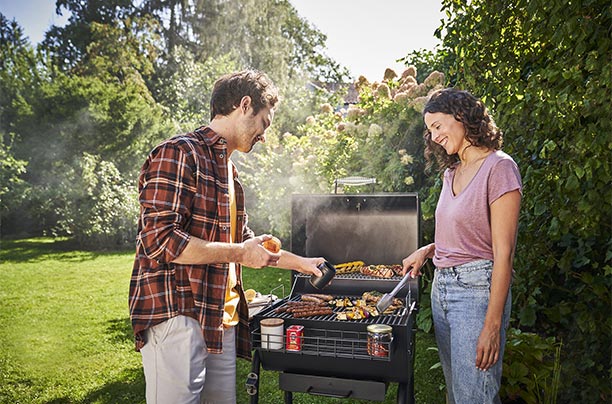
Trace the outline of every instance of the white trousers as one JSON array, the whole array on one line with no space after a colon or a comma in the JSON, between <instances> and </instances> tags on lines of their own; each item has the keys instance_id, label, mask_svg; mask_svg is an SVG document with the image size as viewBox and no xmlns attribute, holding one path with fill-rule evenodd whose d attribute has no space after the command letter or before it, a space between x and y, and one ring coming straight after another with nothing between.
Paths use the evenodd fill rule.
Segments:
<instances>
[{"instance_id":1,"label":"white trousers","mask_svg":"<svg viewBox=\"0 0 612 404\"><path fill-rule=\"evenodd\" d=\"M146 404L236 404L236 372L235 327L225 328L224 333L222 354L209 354L198 321L187 316L178 316L146 330L146 343L141 351L146 384Z\"/></svg>"}]
</instances>

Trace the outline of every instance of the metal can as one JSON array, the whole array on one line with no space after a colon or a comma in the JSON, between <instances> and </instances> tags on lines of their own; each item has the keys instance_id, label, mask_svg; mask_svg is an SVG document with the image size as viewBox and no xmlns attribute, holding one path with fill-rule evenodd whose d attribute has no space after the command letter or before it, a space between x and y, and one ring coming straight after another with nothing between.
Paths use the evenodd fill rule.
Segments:
<instances>
[{"instance_id":1,"label":"metal can","mask_svg":"<svg viewBox=\"0 0 612 404\"><path fill-rule=\"evenodd\" d=\"M298 325L292 325L286 328L286 351L301 351L302 347L302 339L304 326Z\"/></svg>"},{"instance_id":2,"label":"metal can","mask_svg":"<svg viewBox=\"0 0 612 404\"><path fill-rule=\"evenodd\" d=\"M367 351L370 356L379 357L388 357L389 355L390 347L392 339L392 327L388 325L378 324L372 324L367 327L368 336L367 337Z\"/></svg>"}]
</instances>

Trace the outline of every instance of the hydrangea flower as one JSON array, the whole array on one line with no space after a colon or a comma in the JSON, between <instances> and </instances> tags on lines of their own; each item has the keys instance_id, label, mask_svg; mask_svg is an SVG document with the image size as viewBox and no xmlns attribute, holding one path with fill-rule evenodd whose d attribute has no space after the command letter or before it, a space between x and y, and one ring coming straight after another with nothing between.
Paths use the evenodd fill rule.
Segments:
<instances>
[{"instance_id":1,"label":"hydrangea flower","mask_svg":"<svg viewBox=\"0 0 612 404\"><path fill-rule=\"evenodd\" d=\"M376 137L380 136L383 132L383 130L381 126L375 123L372 123L369 127L368 132L368 136L371 137Z\"/></svg>"},{"instance_id":2,"label":"hydrangea flower","mask_svg":"<svg viewBox=\"0 0 612 404\"><path fill-rule=\"evenodd\" d=\"M391 99L391 93L390 89L386 83L381 83L376 90L376 95L381 98Z\"/></svg>"}]
</instances>

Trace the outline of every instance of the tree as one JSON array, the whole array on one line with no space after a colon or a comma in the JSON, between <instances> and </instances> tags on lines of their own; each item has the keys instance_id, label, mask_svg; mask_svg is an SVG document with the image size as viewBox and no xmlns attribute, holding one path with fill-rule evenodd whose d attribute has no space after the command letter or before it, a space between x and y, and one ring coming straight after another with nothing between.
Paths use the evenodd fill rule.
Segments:
<instances>
[{"instance_id":1,"label":"tree","mask_svg":"<svg viewBox=\"0 0 612 404\"><path fill-rule=\"evenodd\" d=\"M206 0L196 2L188 8L183 1L161 2L157 0L144 1L141 9L143 13L151 13L158 21L167 45L166 63L171 75L178 66L175 51L178 46L193 54L196 60L208 61L214 58L229 56L241 67L250 67L265 71L282 87L286 82L299 77L301 72L308 72L311 79L323 79L327 81L342 81L348 78L347 70L324 54L325 35L300 18L295 10L287 0L274 0L230 2L219 0Z\"/></svg>"},{"instance_id":2,"label":"tree","mask_svg":"<svg viewBox=\"0 0 612 404\"><path fill-rule=\"evenodd\" d=\"M111 25L124 20L134 17L135 9L131 0L56 0L56 13L61 16L64 8L70 15L68 22L64 27L52 26L46 33L41 47L49 52L53 59L54 65L65 71L75 67L87 53L87 48L93 39L92 23Z\"/></svg>"},{"instance_id":3,"label":"tree","mask_svg":"<svg viewBox=\"0 0 612 404\"><path fill-rule=\"evenodd\" d=\"M451 83L470 90L484 99L494 112L498 124L505 132L505 149L516 158L523 175L524 193L516 259L516 278L513 286L515 318L514 323L523 328L558 337L566 347L562 352L562 397L567 397L568 402L595 402L610 400L610 319L612 275L611 205L612 201L610 151L612 147L612 125L609 115L612 81L611 38L612 10L608 1L596 0L551 2L544 0L524 0L495 2L484 0L444 0L443 5L449 18L444 25L443 49ZM601 352L609 353L602 360Z\"/></svg>"}]
</instances>

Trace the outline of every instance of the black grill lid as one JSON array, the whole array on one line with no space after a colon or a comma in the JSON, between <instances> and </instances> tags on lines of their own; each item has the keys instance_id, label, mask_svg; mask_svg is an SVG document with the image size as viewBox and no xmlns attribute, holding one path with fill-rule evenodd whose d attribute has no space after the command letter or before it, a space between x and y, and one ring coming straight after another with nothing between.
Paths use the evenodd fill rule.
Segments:
<instances>
[{"instance_id":1,"label":"black grill lid","mask_svg":"<svg viewBox=\"0 0 612 404\"><path fill-rule=\"evenodd\" d=\"M322 256L333 264L354 261L364 261L367 265L384 264L400 264L402 259L420 246L420 207L417 193L389 193L387 194L297 194L292 196L292 214L291 251L304 256Z\"/></svg>"}]
</instances>

